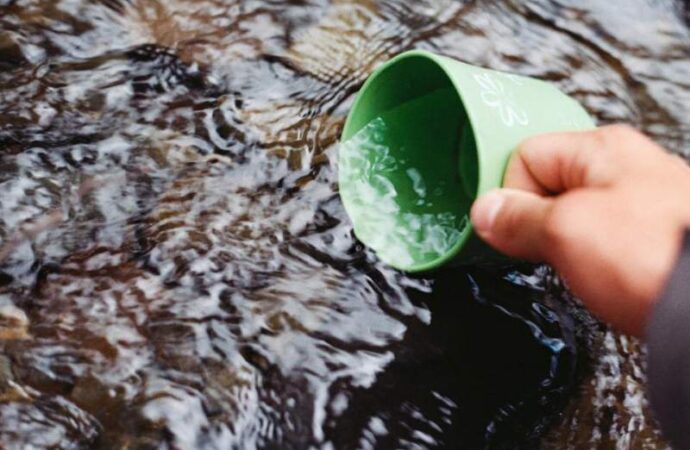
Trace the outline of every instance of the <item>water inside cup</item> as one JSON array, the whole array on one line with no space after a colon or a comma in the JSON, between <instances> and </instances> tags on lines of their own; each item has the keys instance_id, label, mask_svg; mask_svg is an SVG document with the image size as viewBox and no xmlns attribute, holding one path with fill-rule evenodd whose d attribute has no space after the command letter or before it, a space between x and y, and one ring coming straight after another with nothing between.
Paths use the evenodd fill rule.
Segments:
<instances>
[{"instance_id":1,"label":"water inside cup","mask_svg":"<svg viewBox=\"0 0 690 450\"><path fill-rule=\"evenodd\" d=\"M463 109L458 107L457 95L451 89L442 89L414 99L387 111L369 123L340 147L340 163L341 191L358 237L384 261L398 268L408 268L432 263L443 257L459 245L468 225L467 215L472 199L468 193L467 182L463 183L459 171L459 148L465 120Z\"/></svg>"}]
</instances>

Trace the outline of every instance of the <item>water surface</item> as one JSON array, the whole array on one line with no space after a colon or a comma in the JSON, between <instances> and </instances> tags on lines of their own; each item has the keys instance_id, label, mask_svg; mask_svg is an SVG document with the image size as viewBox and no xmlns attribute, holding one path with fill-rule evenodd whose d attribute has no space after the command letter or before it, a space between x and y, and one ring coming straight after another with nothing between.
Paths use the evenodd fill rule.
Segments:
<instances>
[{"instance_id":1,"label":"water surface","mask_svg":"<svg viewBox=\"0 0 690 450\"><path fill-rule=\"evenodd\" d=\"M416 279L392 270L355 240L336 191L337 138L356 91L376 65L402 51L419 47L483 66L548 79L581 101L600 122L629 121L684 156L690 139L690 36L684 2L668 0L593 1L559 0L507 1L240 0L0 0L0 441L4 448L358 449L507 448L662 448L644 393L643 350L636 341L611 332L585 314L548 269L531 267L453 269Z\"/></svg>"}]
</instances>

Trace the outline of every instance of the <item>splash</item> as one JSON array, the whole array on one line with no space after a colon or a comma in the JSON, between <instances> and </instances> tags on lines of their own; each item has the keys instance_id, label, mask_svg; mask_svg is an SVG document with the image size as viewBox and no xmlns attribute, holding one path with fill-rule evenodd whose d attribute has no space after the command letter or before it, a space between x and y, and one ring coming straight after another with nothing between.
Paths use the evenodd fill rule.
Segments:
<instances>
[{"instance_id":1,"label":"splash","mask_svg":"<svg viewBox=\"0 0 690 450\"><path fill-rule=\"evenodd\" d=\"M438 259L452 249L459 241L467 219L450 212L424 212L433 209L435 198L443 193L438 190L428 195L427 181L417 168L408 166L409 162L396 156L396 149L389 146L387 136L391 129L384 119L379 117L367 124L353 137L340 146L339 174L346 182L341 184L341 194L347 201L352 221L356 224L355 232L372 248L383 261L401 266L411 266L418 262ZM415 212L400 206L400 190L409 193L403 203L417 205L420 212ZM406 177L399 176L402 172Z\"/></svg>"}]
</instances>

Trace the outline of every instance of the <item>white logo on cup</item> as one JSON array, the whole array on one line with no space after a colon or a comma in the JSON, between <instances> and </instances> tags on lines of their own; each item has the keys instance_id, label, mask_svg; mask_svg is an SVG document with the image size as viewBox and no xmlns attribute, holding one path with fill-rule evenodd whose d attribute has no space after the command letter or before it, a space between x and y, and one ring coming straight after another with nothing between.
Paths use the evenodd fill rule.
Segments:
<instances>
[{"instance_id":1,"label":"white logo on cup","mask_svg":"<svg viewBox=\"0 0 690 450\"><path fill-rule=\"evenodd\" d=\"M511 127L518 125L526 127L529 123L529 119L526 112L517 104L513 92L507 89L504 84L497 77L489 73L474 74L475 81L479 84L481 91L481 98L486 105L497 110L502 121L506 126ZM518 76L506 74L504 77L517 85L521 85L522 81Z\"/></svg>"}]
</instances>

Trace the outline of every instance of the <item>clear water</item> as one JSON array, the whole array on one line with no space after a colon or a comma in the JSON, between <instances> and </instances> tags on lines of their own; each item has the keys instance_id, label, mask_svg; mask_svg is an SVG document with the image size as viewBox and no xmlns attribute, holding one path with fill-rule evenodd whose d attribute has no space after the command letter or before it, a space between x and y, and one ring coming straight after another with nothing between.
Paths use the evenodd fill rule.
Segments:
<instances>
[{"instance_id":1,"label":"clear water","mask_svg":"<svg viewBox=\"0 0 690 450\"><path fill-rule=\"evenodd\" d=\"M424 48L479 65L548 79L579 99L603 123L628 120L680 155L690 146L690 34L684 2L672 0L586 1L576 0L488 1L252 0L0 0L0 446L4 448L296 449L529 448L663 448L646 401L641 346L591 320L546 268L520 267L445 271L416 279L394 271L356 241L337 194L335 166L338 137L356 91L375 66L404 49Z\"/></svg>"},{"instance_id":2,"label":"clear water","mask_svg":"<svg viewBox=\"0 0 690 450\"><path fill-rule=\"evenodd\" d=\"M356 236L372 249L382 261L402 269L416 268L434 263L449 255L467 233L468 220L467 211L470 200L466 195L458 174L458 166L462 110L455 93L447 88L414 98L383 113L362 128L339 147L339 160L340 194L354 224Z\"/></svg>"},{"instance_id":3,"label":"clear water","mask_svg":"<svg viewBox=\"0 0 690 450\"><path fill-rule=\"evenodd\" d=\"M412 162L399 157L399 149L389 147L386 135L391 132L384 118L379 117L365 126L352 138L342 144L339 150L339 176L348 182L340 184L340 193L348 199L352 222L358 225L356 232L377 255L382 261L409 267L421 261L435 260L446 254L457 244L466 225L466 218L457 216L453 211L435 212L433 206L443 194L440 186L427 194L427 182L438 184L434 179L426 180L417 167L411 166ZM408 192L404 200L398 199L400 190Z\"/></svg>"}]
</instances>

